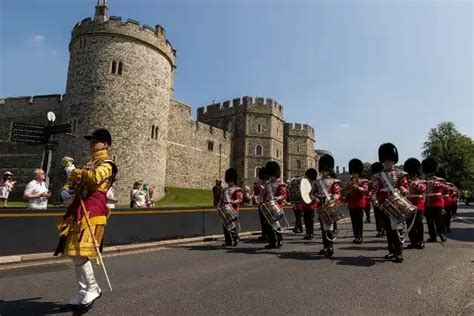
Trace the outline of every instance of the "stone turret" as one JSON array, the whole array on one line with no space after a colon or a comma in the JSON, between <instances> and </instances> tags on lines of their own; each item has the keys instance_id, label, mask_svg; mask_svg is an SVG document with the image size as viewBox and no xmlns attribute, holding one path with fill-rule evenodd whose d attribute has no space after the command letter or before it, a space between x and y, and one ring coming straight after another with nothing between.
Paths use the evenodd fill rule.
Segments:
<instances>
[{"instance_id":1,"label":"stone turret","mask_svg":"<svg viewBox=\"0 0 474 316\"><path fill-rule=\"evenodd\" d=\"M284 135L285 155L284 174L286 179L298 176L303 176L305 172L308 168L314 168L316 164L315 159L315 133L313 128L309 125L296 123L285 123Z\"/></svg>"},{"instance_id":2,"label":"stone turret","mask_svg":"<svg viewBox=\"0 0 474 316\"><path fill-rule=\"evenodd\" d=\"M233 140L231 164L238 171L241 183L251 185L255 180L258 169L265 165L267 161L272 160L277 161L281 166L283 176L283 160L284 156L283 135L283 107L271 98L255 97L244 96L244 97L209 105L205 107L198 108L197 115L198 121L232 132L233 136Z\"/></svg>"},{"instance_id":3,"label":"stone turret","mask_svg":"<svg viewBox=\"0 0 474 316\"><path fill-rule=\"evenodd\" d=\"M81 138L64 151L82 163L89 155L88 144L82 140L82 136L97 128L102 127L109 129L113 137L112 154L119 168L118 196L124 199L120 204L126 203L130 186L137 180L143 180L155 188L157 197L163 196L166 175L168 122L169 104L172 96L174 71L176 67L176 52L166 38L164 29L158 25L153 28L130 19L124 22L120 17L108 16L107 1L102 0L97 3L94 19L87 18L76 24L73 29L71 41L69 45L70 58L64 104L69 110L69 117L77 123L76 132Z\"/></svg>"}]
</instances>

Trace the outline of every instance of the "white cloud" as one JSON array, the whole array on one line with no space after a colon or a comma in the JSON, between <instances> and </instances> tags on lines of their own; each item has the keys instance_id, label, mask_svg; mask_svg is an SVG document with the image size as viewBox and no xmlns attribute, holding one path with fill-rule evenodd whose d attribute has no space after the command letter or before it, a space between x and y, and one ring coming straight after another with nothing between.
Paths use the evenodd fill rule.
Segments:
<instances>
[{"instance_id":1,"label":"white cloud","mask_svg":"<svg viewBox=\"0 0 474 316\"><path fill-rule=\"evenodd\" d=\"M349 128L351 125L348 123L344 123L342 124L338 124L338 127L343 128Z\"/></svg>"},{"instance_id":2,"label":"white cloud","mask_svg":"<svg viewBox=\"0 0 474 316\"><path fill-rule=\"evenodd\" d=\"M38 42L42 42L46 39L45 38L44 36L39 34L35 34L33 38L33 39Z\"/></svg>"}]
</instances>

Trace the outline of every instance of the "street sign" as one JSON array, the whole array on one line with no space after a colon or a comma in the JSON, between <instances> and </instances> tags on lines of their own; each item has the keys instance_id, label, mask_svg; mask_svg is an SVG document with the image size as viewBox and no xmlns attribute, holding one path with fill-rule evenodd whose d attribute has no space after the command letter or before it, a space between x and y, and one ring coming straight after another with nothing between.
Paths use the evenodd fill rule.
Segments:
<instances>
[{"instance_id":1,"label":"street sign","mask_svg":"<svg viewBox=\"0 0 474 316\"><path fill-rule=\"evenodd\" d=\"M12 123L10 134L10 141L14 142L32 144L30 145L43 144L47 143L47 138L45 132L44 126L37 125L25 123Z\"/></svg>"},{"instance_id":2,"label":"street sign","mask_svg":"<svg viewBox=\"0 0 474 316\"><path fill-rule=\"evenodd\" d=\"M61 134L70 133L71 129L71 124L63 124L59 125L49 126L45 127L46 132L50 134Z\"/></svg>"}]
</instances>

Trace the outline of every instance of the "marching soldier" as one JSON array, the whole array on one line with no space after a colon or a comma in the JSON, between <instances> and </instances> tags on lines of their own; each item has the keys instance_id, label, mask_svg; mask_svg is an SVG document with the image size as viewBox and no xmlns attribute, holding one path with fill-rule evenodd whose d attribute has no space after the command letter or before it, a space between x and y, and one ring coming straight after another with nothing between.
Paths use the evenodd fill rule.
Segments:
<instances>
[{"instance_id":1,"label":"marching soldier","mask_svg":"<svg viewBox=\"0 0 474 316\"><path fill-rule=\"evenodd\" d=\"M408 194L408 189L407 174L403 171L395 169L394 166L398 161L398 150L392 143L384 143L379 148L378 154L379 156L379 161L383 166L383 170L380 172L373 175L371 183L371 194L374 206L380 206L388 199L392 197L397 191L403 195ZM399 263L403 261L402 248L402 240L397 228L397 224L392 217L385 214L383 214L384 223L387 236L387 240L389 253L385 257L385 259L394 259L394 261Z\"/></svg>"},{"instance_id":2,"label":"marching soldier","mask_svg":"<svg viewBox=\"0 0 474 316\"><path fill-rule=\"evenodd\" d=\"M341 193L340 181L336 179L332 176L335 162L333 156L326 154L321 157L319 161L319 171L321 175L320 179L316 181L317 203L322 206L323 205L330 200L340 203ZM335 239L334 232L335 229L334 224L329 227L324 226L320 216L319 218L321 226L323 242L324 248L319 253L328 257L330 257L334 254L333 241Z\"/></svg>"},{"instance_id":3,"label":"marching soldier","mask_svg":"<svg viewBox=\"0 0 474 316\"><path fill-rule=\"evenodd\" d=\"M445 242L446 238L442 232L443 222L442 212L444 207L444 201L442 193L445 189L445 180L435 175L438 170L438 164L436 160L432 158L427 158L422 161L422 168L427 181L427 188L425 196L425 214L430 237L426 242L437 242L437 235L439 235L441 242Z\"/></svg>"},{"instance_id":4,"label":"marching soldier","mask_svg":"<svg viewBox=\"0 0 474 316\"><path fill-rule=\"evenodd\" d=\"M85 166L72 170L67 183L62 190L74 189L76 192L74 200L67 210L59 227L60 231L60 240L55 255L61 253L72 258L75 268L77 287L77 292L71 300L70 305L79 308L87 309L91 307L94 301L100 297L102 292L96 280L90 259L95 258L99 255L96 251L95 245L102 245L106 225L109 214L106 205L107 200L106 193L113 182L118 169L108 154L108 150L112 142L111 134L105 129L99 129L84 138L90 142L92 158Z\"/></svg>"},{"instance_id":5,"label":"marching soldier","mask_svg":"<svg viewBox=\"0 0 474 316\"><path fill-rule=\"evenodd\" d=\"M277 202L280 209L283 209L283 201L285 201L287 197L287 188L285 183L280 179L281 175L281 169L278 163L274 161L270 161L266 163L265 169L266 173L269 179L265 185L265 192L263 200L267 202L271 200L275 200ZM283 240L281 232L272 228L271 224L266 221L265 223L267 234L269 240L269 244L264 247L267 249L280 248L283 244Z\"/></svg>"},{"instance_id":6,"label":"marching soldier","mask_svg":"<svg viewBox=\"0 0 474 316\"><path fill-rule=\"evenodd\" d=\"M258 180L254 186L254 202L257 206L257 209L261 226L261 235L258 240L265 241L268 239L266 227L266 221L261 209L261 205L264 202L263 197L265 193L265 184L267 180L267 176L266 173L265 168L260 168L258 174Z\"/></svg>"},{"instance_id":7,"label":"marching soldier","mask_svg":"<svg viewBox=\"0 0 474 316\"><path fill-rule=\"evenodd\" d=\"M358 244L362 244L363 240L363 216L369 189L369 181L361 177L363 170L363 164L361 160L355 158L349 161L349 172L351 175L351 182L345 197L350 214L351 221L354 235L354 239L353 243Z\"/></svg>"},{"instance_id":8,"label":"marching soldier","mask_svg":"<svg viewBox=\"0 0 474 316\"><path fill-rule=\"evenodd\" d=\"M318 206L316 196L316 187L314 183L317 179L318 173L314 168L310 168L305 172L305 176L311 181L312 185L312 190L310 194L312 198L312 202L309 204L302 203L301 205L305 226L306 234L304 237L305 240L309 240L313 239L314 233L314 219L315 211Z\"/></svg>"},{"instance_id":9,"label":"marching soldier","mask_svg":"<svg viewBox=\"0 0 474 316\"><path fill-rule=\"evenodd\" d=\"M407 246L408 249L416 248L417 249L424 249L424 230L423 221L425 206L423 193L426 191L426 182L420 179L421 173L421 162L415 158L408 158L404 164L404 171L408 173L409 192L407 196L408 199L413 205L417 207L417 213L413 215L414 217L407 218L407 226L411 225L413 221L413 225L408 235L409 235L410 245Z\"/></svg>"},{"instance_id":10,"label":"marching soldier","mask_svg":"<svg viewBox=\"0 0 474 316\"><path fill-rule=\"evenodd\" d=\"M295 224L293 230L293 231L295 234L304 232L303 231L303 211L304 203L295 203L293 206L293 210L295 218Z\"/></svg>"},{"instance_id":11,"label":"marching soldier","mask_svg":"<svg viewBox=\"0 0 474 316\"><path fill-rule=\"evenodd\" d=\"M377 232L376 237L381 237L385 236L385 226L383 220L383 212L384 211L380 210L379 206L373 205L376 228ZM383 166L380 162L376 162L371 165L371 176L372 176L383 170ZM372 189L369 183L369 190L371 190ZM372 200L369 196L370 200L371 205L372 204Z\"/></svg>"},{"instance_id":12,"label":"marching soldier","mask_svg":"<svg viewBox=\"0 0 474 316\"><path fill-rule=\"evenodd\" d=\"M244 196L243 190L239 187L234 184L237 182L238 175L237 172L234 168L231 168L226 171L225 176L225 182L227 183L228 187L223 190L220 198L218 203L218 207L222 207L227 204L230 204L237 213L239 213L239 205L243 202ZM223 247L230 246L236 246L239 244L240 240L237 230L230 230L225 226L223 225L225 240Z\"/></svg>"}]
</instances>

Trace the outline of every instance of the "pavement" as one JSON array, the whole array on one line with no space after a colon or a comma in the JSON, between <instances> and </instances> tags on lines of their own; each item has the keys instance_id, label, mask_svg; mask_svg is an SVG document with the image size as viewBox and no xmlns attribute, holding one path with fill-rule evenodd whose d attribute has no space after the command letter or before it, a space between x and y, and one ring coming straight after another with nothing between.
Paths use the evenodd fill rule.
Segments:
<instances>
[{"instance_id":1,"label":"pavement","mask_svg":"<svg viewBox=\"0 0 474 316\"><path fill-rule=\"evenodd\" d=\"M326 258L317 254L322 247L320 232L310 241L302 240L303 235L285 234L285 246L276 250L263 250L264 244L256 241L254 237L248 237L236 248L225 249L220 246L222 241L217 241L172 245L140 250L127 254L110 254L104 259L114 288L112 293L107 289L107 285L99 266L94 270L104 293L87 314L96 315L282 315L291 313L297 315L382 315L474 315L474 207L466 208L460 207L447 242L428 244L424 250L404 250L405 261L400 264L382 259L387 252L385 238L375 238L374 224L365 224L363 245L354 245L350 223L339 225L340 233L335 245L334 258ZM0 315L71 315L66 305L74 290L74 274L71 262L55 262L31 266L12 266L0 268Z\"/></svg>"}]
</instances>

